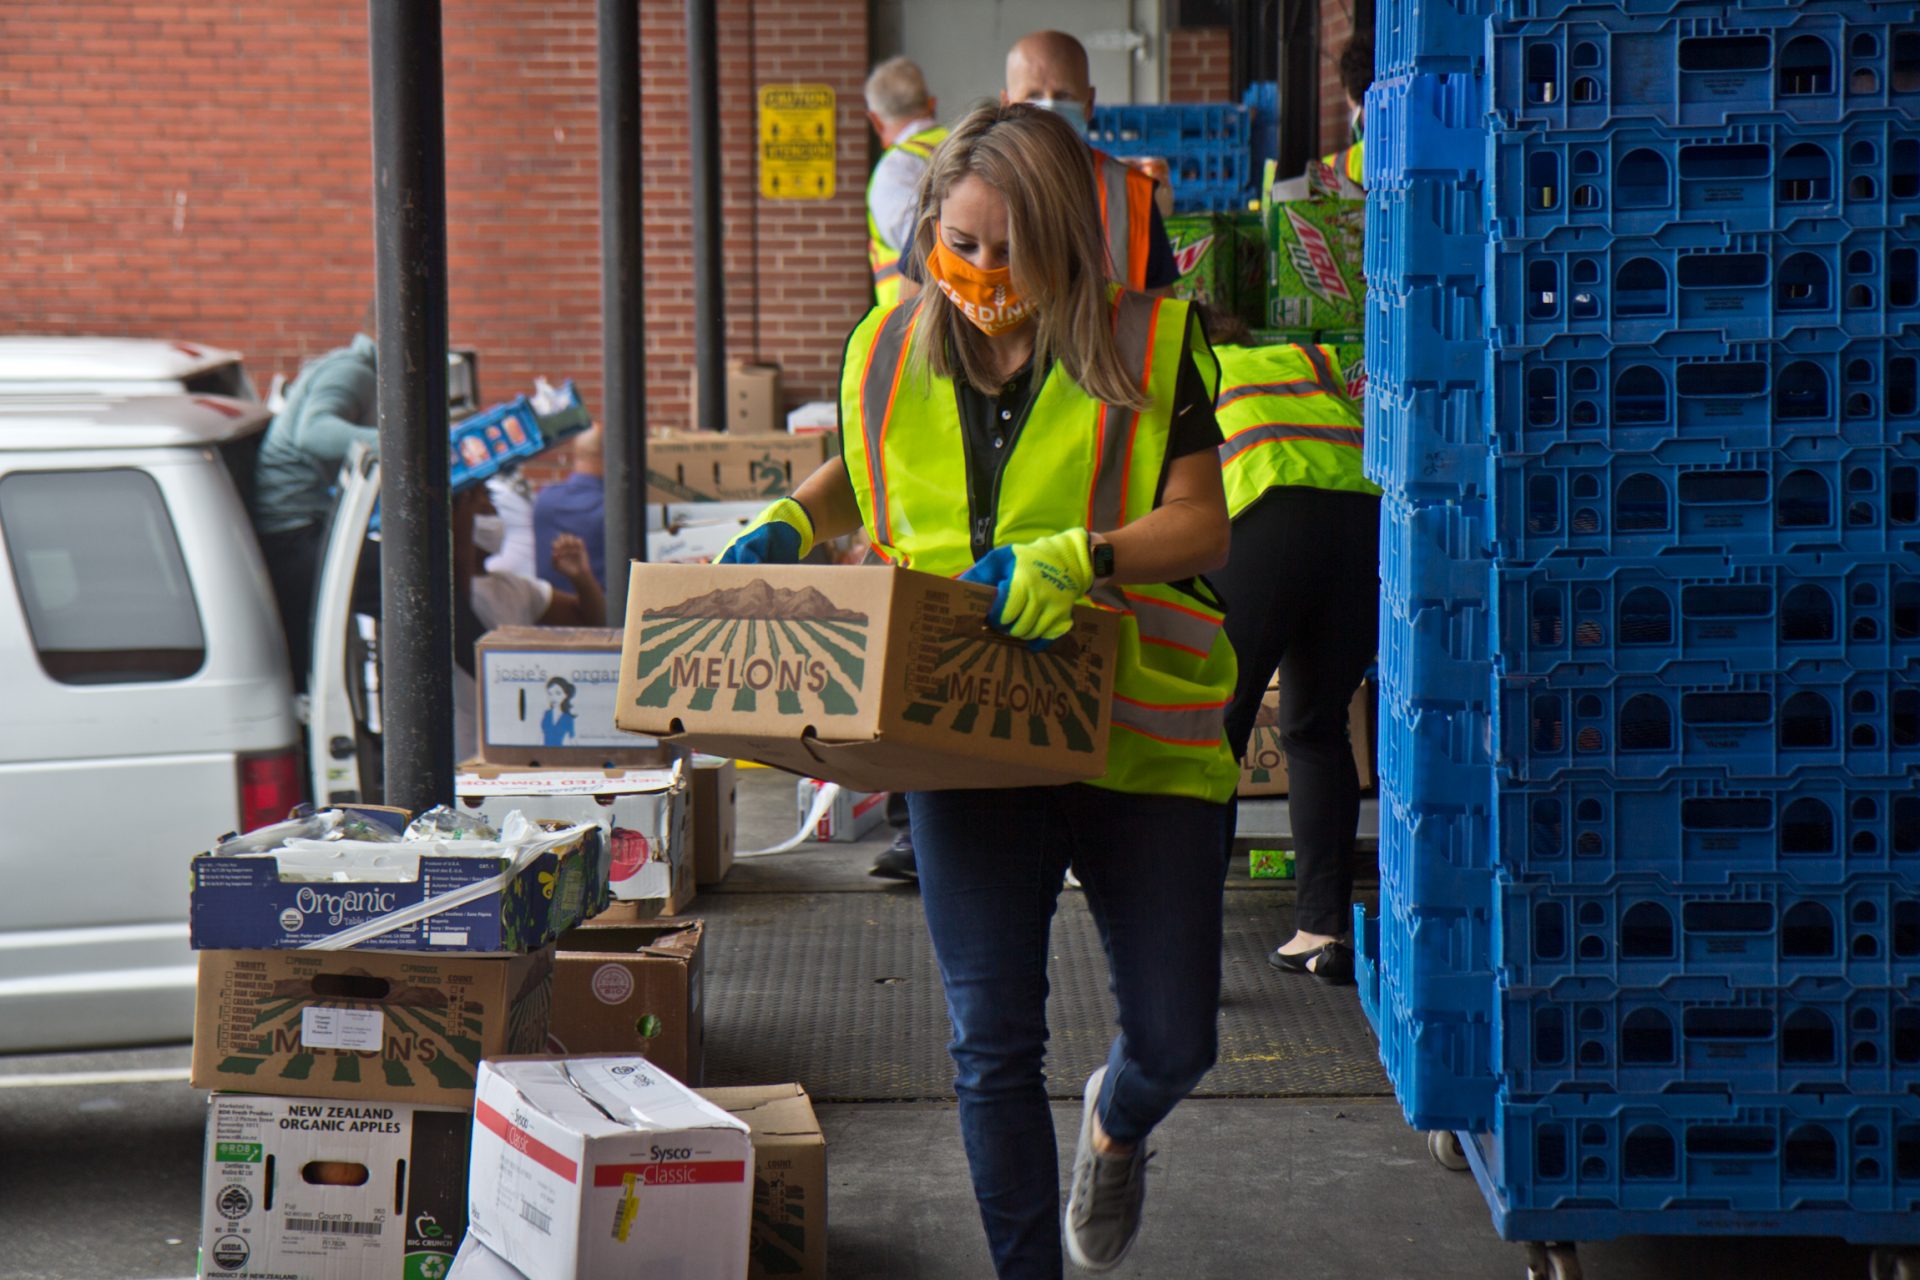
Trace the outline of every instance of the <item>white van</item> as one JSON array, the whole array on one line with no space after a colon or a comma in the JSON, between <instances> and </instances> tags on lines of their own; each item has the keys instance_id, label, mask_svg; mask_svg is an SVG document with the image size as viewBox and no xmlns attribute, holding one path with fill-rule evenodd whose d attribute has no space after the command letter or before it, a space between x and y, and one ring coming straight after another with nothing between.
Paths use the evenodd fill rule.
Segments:
<instances>
[{"instance_id":1,"label":"white van","mask_svg":"<svg viewBox=\"0 0 1920 1280\"><path fill-rule=\"evenodd\" d=\"M285 646L265 570L241 496L268 413L260 403L221 396L0 395L0 874L0 1051L178 1040L191 1025L194 971L185 918L185 859L221 833L281 817L304 791Z\"/></svg>"}]
</instances>

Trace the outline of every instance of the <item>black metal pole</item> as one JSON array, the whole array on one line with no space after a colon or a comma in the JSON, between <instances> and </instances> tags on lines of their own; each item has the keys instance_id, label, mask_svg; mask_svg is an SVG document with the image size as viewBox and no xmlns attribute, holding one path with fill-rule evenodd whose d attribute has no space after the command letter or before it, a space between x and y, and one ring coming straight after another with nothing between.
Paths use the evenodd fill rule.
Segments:
<instances>
[{"instance_id":1,"label":"black metal pole","mask_svg":"<svg viewBox=\"0 0 1920 1280\"><path fill-rule=\"evenodd\" d=\"M695 351L701 421L690 424L696 429L709 424L725 428L725 328L721 209L716 0L686 0L689 93L694 259Z\"/></svg>"},{"instance_id":2,"label":"black metal pole","mask_svg":"<svg viewBox=\"0 0 1920 1280\"><path fill-rule=\"evenodd\" d=\"M641 201L641 93L638 0L598 0L598 60L604 409L602 414L608 623L617 627L624 622L629 560L645 560L645 418L644 288Z\"/></svg>"},{"instance_id":3,"label":"black metal pole","mask_svg":"<svg viewBox=\"0 0 1920 1280\"><path fill-rule=\"evenodd\" d=\"M441 13L439 0L369 0L373 132L379 425L381 464L381 640L385 803L417 810L452 801L454 758L452 690L454 622L448 486L447 281Z\"/></svg>"},{"instance_id":4,"label":"black metal pole","mask_svg":"<svg viewBox=\"0 0 1920 1280\"><path fill-rule=\"evenodd\" d=\"M1278 53L1279 90L1277 176L1283 179L1299 175L1318 153L1318 46L1319 0L1285 0Z\"/></svg>"}]
</instances>

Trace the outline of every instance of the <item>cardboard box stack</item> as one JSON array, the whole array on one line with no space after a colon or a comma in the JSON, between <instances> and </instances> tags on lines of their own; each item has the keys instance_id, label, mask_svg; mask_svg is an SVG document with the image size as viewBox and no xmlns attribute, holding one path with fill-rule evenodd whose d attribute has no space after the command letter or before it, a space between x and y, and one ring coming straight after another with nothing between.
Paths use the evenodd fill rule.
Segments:
<instances>
[{"instance_id":1,"label":"cardboard box stack","mask_svg":"<svg viewBox=\"0 0 1920 1280\"><path fill-rule=\"evenodd\" d=\"M1256 329L1267 323L1268 248L1259 214L1180 214L1166 220L1166 228L1181 278L1171 287L1173 296L1205 303L1214 310L1238 317Z\"/></svg>"},{"instance_id":2,"label":"cardboard box stack","mask_svg":"<svg viewBox=\"0 0 1920 1280\"><path fill-rule=\"evenodd\" d=\"M598 825L544 826L515 815L496 833L443 808L410 823L398 810L335 809L223 841L191 861L191 931L200 966L190 1081L211 1091L203 1177L202 1274L282 1280L380 1280L445 1273L466 1229L468 1149L475 1087L484 1057L538 1051L547 1035L556 939L607 905L607 847Z\"/></svg>"}]
</instances>

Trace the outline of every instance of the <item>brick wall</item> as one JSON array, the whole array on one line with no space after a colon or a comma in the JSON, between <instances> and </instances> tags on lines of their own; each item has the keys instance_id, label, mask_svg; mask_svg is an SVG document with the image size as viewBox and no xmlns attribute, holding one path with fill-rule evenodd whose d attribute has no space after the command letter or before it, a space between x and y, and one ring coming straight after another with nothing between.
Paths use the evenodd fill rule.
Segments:
<instances>
[{"instance_id":1,"label":"brick wall","mask_svg":"<svg viewBox=\"0 0 1920 1280\"><path fill-rule=\"evenodd\" d=\"M343 341L359 324L373 289L366 8L333 0L154 1L17 0L0 7L0 295L0 332L117 333L191 337L244 350L259 382ZM444 6L451 340L480 349L483 392L497 397L527 385L535 373L574 375L597 406L600 381L596 79L592 0L447 0ZM864 6L805 0L718 0L729 352L782 362L790 401L831 396L843 338L867 303L863 193L868 143L860 100L867 40ZM693 343L683 7L679 0L641 0L645 107L644 179L649 405L653 423L683 425ZM756 197L754 86L783 79L828 83L840 94L838 192L832 200L775 204Z\"/></svg>"},{"instance_id":2,"label":"brick wall","mask_svg":"<svg viewBox=\"0 0 1920 1280\"><path fill-rule=\"evenodd\" d=\"M1353 31L1350 8L1336 0L1322 0L1320 8L1319 50L1320 56L1319 107L1320 140L1316 155L1326 155L1347 145L1349 138L1349 109L1339 73L1339 59Z\"/></svg>"},{"instance_id":3,"label":"brick wall","mask_svg":"<svg viewBox=\"0 0 1920 1280\"><path fill-rule=\"evenodd\" d=\"M1168 84L1166 101L1173 103L1217 103L1233 101L1230 29L1224 27L1177 28L1169 33L1167 57Z\"/></svg>"}]
</instances>

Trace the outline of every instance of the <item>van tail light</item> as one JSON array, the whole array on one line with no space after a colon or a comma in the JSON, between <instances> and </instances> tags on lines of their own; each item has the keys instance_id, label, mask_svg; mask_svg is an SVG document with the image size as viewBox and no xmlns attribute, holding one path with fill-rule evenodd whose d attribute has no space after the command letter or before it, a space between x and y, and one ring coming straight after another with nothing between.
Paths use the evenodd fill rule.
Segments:
<instances>
[{"instance_id":1,"label":"van tail light","mask_svg":"<svg viewBox=\"0 0 1920 1280\"><path fill-rule=\"evenodd\" d=\"M303 800L298 751L289 749L282 751L241 756L239 763L240 830L244 832L285 819L291 809Z\"/></svg>"}]
</instances>

